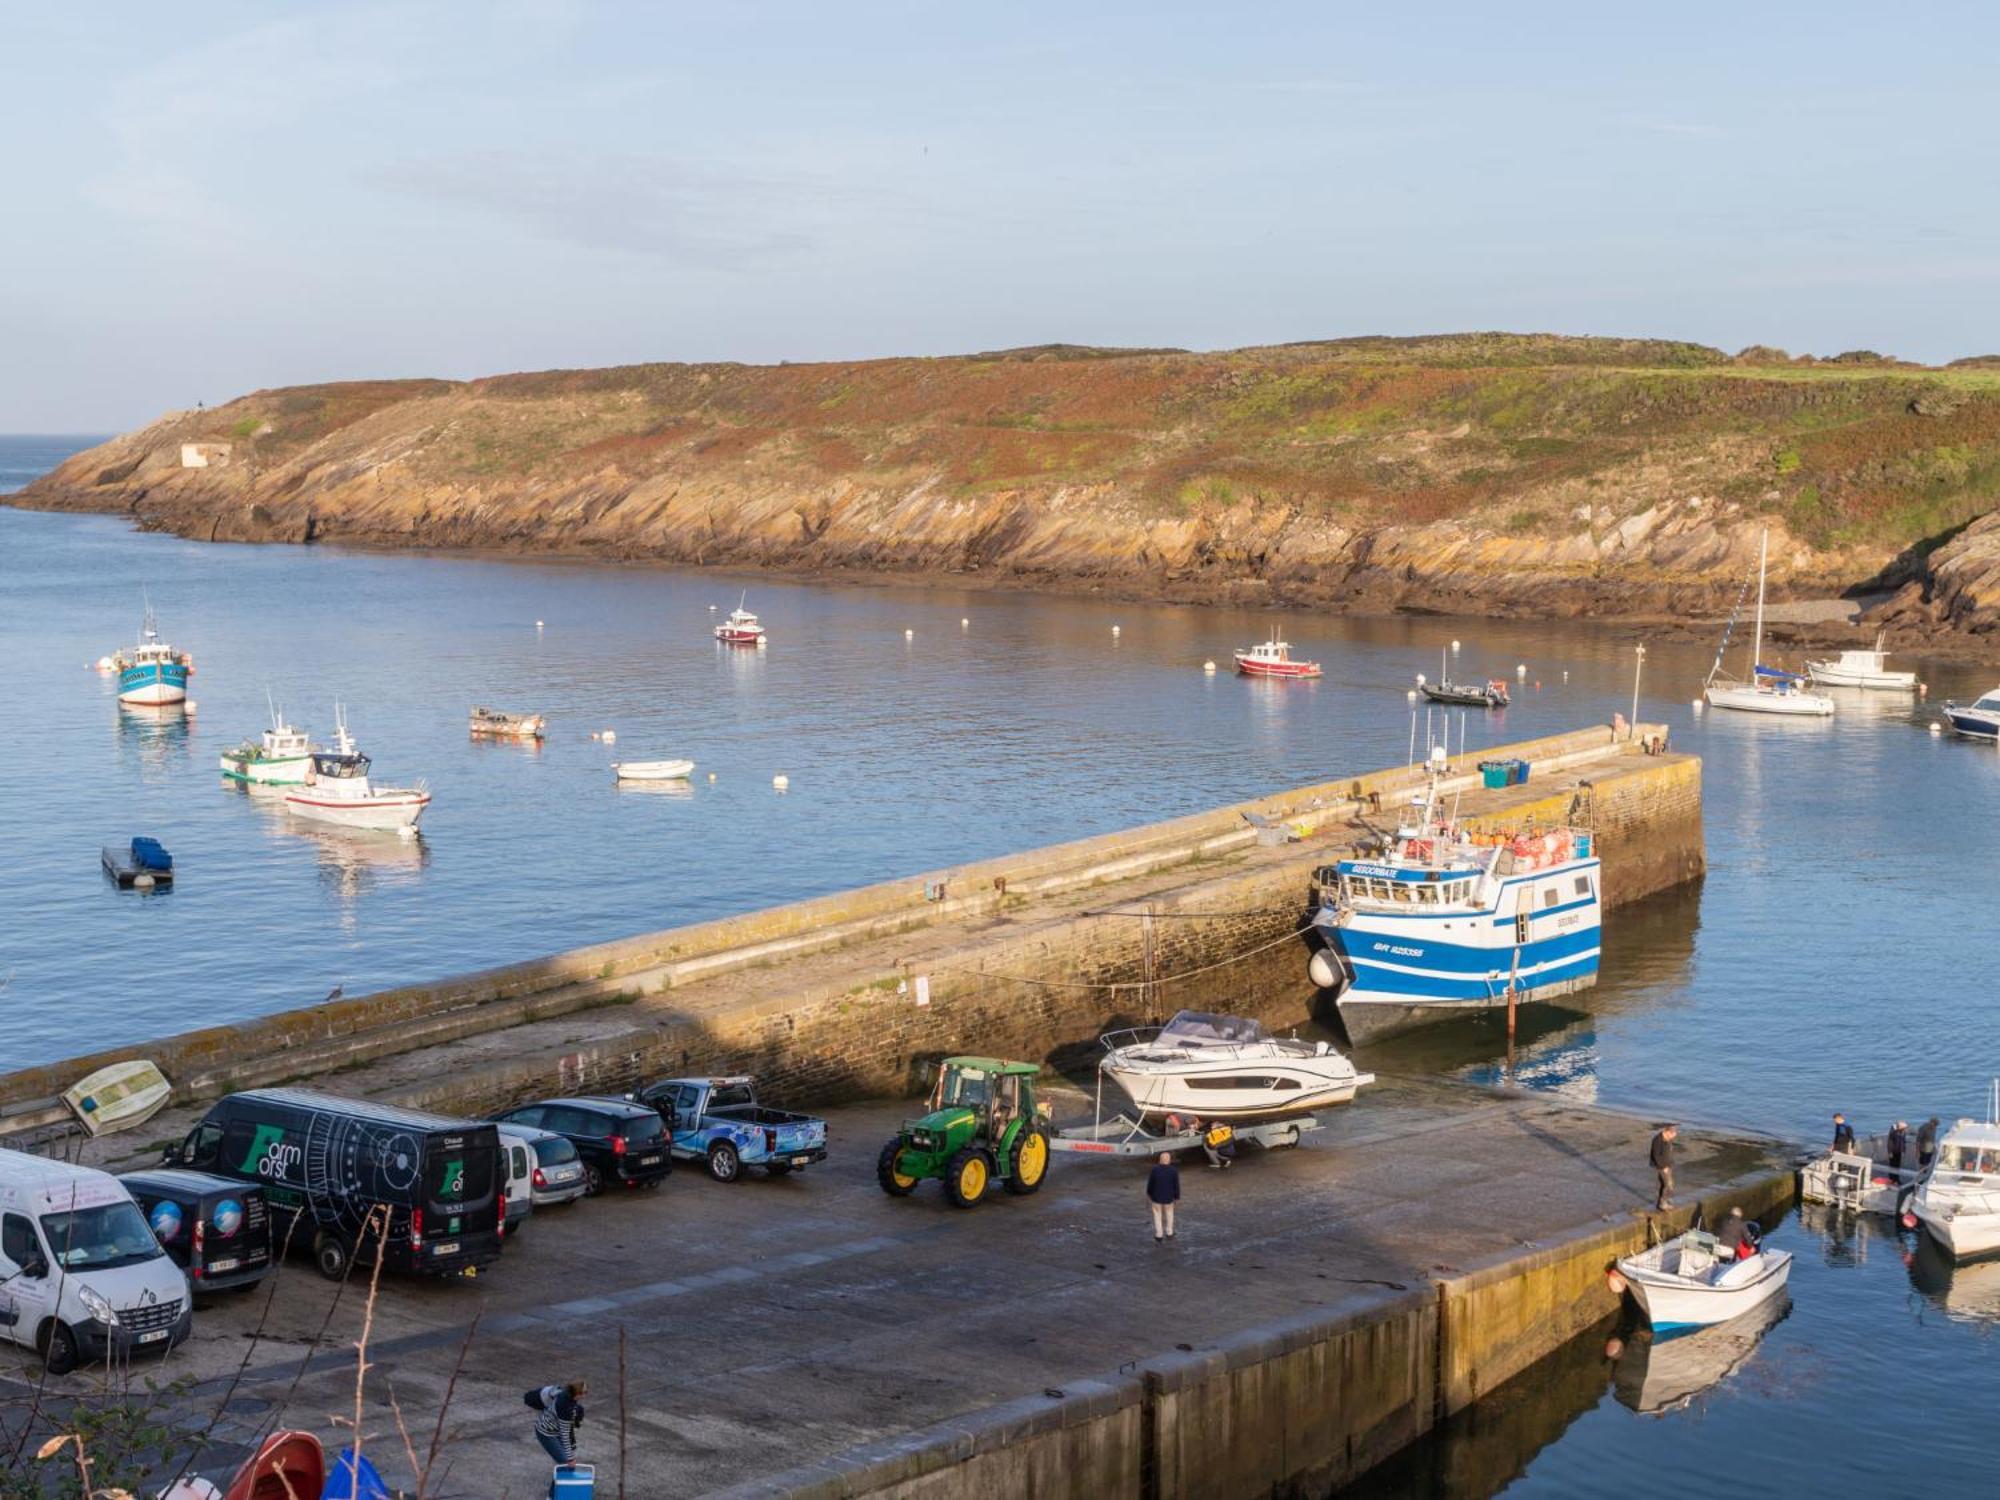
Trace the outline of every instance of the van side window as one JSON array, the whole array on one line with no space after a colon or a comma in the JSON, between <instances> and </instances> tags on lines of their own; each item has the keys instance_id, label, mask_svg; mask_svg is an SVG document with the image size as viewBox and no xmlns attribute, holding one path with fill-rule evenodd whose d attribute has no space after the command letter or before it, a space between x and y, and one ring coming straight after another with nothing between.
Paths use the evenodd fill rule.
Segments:
<instances>
[{"instance_id":1,"label":"van side window","mask_svg":"<svg viewBox=\"0 0 2000 1500\"><path fill-rule=\"evenodd\" d=\"M184 1148L184 1158L188 1165L198 1167L212 1167L216 1162L223 1133L220 1126L205 1122L196 1128L187 1139Z\"/></svg>"},{"instance_id":2,"label":"van side window","mask_svg":"<svg viewBox=\"0 0 2000 1500\"><path fill-rule=\"evenodd\" d=\"M17 1268L24 1267L32 1260L41 1258L39 1243L31 1223L21 1215L9 1213L0 1222L0 1253Z\"/></svg>"}]
</instances>

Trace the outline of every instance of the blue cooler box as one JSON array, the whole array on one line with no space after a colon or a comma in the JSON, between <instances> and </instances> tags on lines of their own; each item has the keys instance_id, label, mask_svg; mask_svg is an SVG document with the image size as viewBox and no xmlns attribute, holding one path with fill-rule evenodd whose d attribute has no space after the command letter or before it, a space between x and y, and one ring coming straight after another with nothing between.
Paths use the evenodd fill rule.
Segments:
<instances>
[{"instance_id":1,"label":"blue cooler box","mask_svg":"<svg viewBox=\"0 0 2000 1500\"><path fill-rule=\"evenodd\" d=\"M594 1466L587 1464L565 1464L555 1466L550 1492L551 1500L591 1500L594 1495Z\"/></svg>"}]
</instances>

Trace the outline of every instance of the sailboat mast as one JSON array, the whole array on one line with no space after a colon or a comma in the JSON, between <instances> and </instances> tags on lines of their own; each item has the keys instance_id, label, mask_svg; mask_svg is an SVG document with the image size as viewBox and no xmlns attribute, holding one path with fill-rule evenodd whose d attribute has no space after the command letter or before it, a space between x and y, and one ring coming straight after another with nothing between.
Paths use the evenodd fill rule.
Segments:
<instances>
[{"instance_id":1,"label":"sailboat mast","mask_svg":"<svg viewBox=\"0 0 2000 1500\"><path fill-rule=\"evenodd\" d=\"M1764 617L1766 566L1768 553L1768 527L1762 533L1760 542L1759 585L1751 659L1750 686L1755 687L1758 682L1757 668L1761 655L1761 642Z\"/></svg>"}]
</instances>

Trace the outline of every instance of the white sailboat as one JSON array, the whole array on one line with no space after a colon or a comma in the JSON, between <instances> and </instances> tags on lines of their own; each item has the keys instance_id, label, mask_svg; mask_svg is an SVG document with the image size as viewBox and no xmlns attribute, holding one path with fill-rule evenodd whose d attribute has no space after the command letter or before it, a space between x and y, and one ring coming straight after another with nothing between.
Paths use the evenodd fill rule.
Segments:
<instances>
[{"instance_id":1,"label":"white sailboat","mask_svg":"<svg viewBox=\"0 0 2000 1500\"><path fill-rule=\"evenodd\" d=\"M1826 717L1835 714L1835 703L1825 696L1803 691L1805 679L1796 674L1765 666L1759 661L1764 620L1765 588L1768 554L1768 527L1761 536L1754 638L1750 655L1751 681L1739 683L1722 672L1722 660L1728 637L1727 629L1703 691L1712 707L1777 715Z\"/></svg>"}]
</instances>

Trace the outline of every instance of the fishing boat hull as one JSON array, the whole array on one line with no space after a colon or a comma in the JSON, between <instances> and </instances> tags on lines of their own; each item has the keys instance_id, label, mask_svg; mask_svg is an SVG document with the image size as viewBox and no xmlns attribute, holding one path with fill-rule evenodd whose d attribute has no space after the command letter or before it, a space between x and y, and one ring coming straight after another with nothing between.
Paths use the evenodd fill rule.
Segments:
<instances>
[{"instance_id":1,"label":"fishing boat hull","mask_svg":"<svg viewBox=\"0 0 2000 1500\"><path fill-rule=\"evenodd\" d=\"M1911 1212L1928 1234L1957 1261L2000 1254L2000 1206L1982 1211L1970 1210L1963 1203L1939 1203L1922 1191L1911 1205Z\"/></svg>"},{"instance_id":2,"label":"fishing boat hull","mask_svg":"<svg viewBox=\"0 0 2000 1500\"><path fill-rule=\"evenodd\" d=\"M118 696L120 702L139 705L153 706L183 703L187 695L188 667L182 662L143 662L122 668L119 673Z\"/></svg>"},{"instance_id":3,"label":"fishing boat hull","mask_svg":"<svg viewBox=\"0 0 2000 1500\"><path fill-rule=\"evenodd\" d=\"M309 754L290 757L267 757L258 752L240 750L223 753L219 762L223 778L239 784L283 786L303 785L310 762Z\"/></svg>"},{"instance_id":4,"label":"fishing boat hull","mask_svg":"<svg viewBox=\"0 0 2000 1500\"><path fill-rule=\"evenodd\" d=\"M755 646L765 638L762 628L748 630L719 625L714 632L716 641L726 644Z\"/></svg>"},{"instance_id":5,"label":"fishing boat hull","mask_svg":"<svg viewBox=\"0 0 2000 1500\"><path fill-rule=\"evenodd\" d=\"M1718 1325L1749 1314L1782 1292L1789 1278L1792 1254L1781 1250L1765 1250L1743 1262L1730 1264L1717 1281L1696 1279L1642 1265L1637 1257L1618 1261L1618 1269L1632 1297L1658 1335L1670 1335Z\"/></svg>"},{"instance_id":6,"label":"fishing boat hull","mask_svg":"<svg viewBox=\"0 0 2000 1500\"><path fill-rule=\"evenodd\" d=\"M1815 685L1886 691L1915 691L1917 677L1915 671L1892 671L1872 672L1844 669L1834 663L1807 662L1808 673Z\"/></svg>"},{"instance_id":7,"label":"fishing boat hull","mask_svg":"<svg viewBox=\"0 0 2000 1500\"><path fill-rule=\"evenodd\" d=\"M1711 685L1704 691L1708 702L1714 708L1771 715L1799 717L1829 717L1835 713L1833 700L1815 694L1798 692L1781 692L1766 688Z\"/></svg>"},{"instance_id":8,"label":"fishing boat hull","mask_svg":"<svg viewBox=\"0 0 2000 1500\"><path fill-rule=\"evenodd\" d=\"M420 817L432 798L426 792L397 790L384 792L358 799L339 799L317 794L311 786L285 795L285 808L292 815L314 821L361 829L415 833Z\"/></svg>"}]
</instances>

